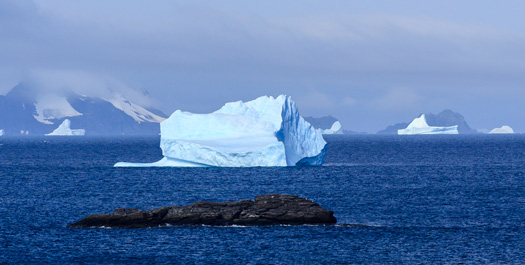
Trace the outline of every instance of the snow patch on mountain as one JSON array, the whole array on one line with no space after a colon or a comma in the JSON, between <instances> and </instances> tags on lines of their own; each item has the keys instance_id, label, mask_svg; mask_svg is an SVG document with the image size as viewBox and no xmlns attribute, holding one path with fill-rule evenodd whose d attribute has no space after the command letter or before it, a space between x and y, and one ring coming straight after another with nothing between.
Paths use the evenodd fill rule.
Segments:
<instances>
[{"instance_id":1,"label":"snow patch on mountain","mask_svg":"<svg viewBox=\"0 0 525 265\"><path fill-rule=\"evenodd\" d=\"M121 110L129 116L139 123L144 122L150 122L159 123L166 119L157 115L156 115L142 107L131 102L125 98L121 94L113 93L111 97L104 99L112 104L116 108Z\"/></svg>"},{"instance_id":2,"label":"snow patch on mountain","mask_svg":"<svg viewBox=\"0 0 525 265\"><path fill-rule=\"evenodd\" d=\"M66 99L67 98L52 94L44 94L37 97L35 104L36 113L37 114L33 115L36 120L44 124L54 124L53 120L57 120L62 119L68 117L73 117L83 115L73 108Z\"/></svg>"}]
</instances>

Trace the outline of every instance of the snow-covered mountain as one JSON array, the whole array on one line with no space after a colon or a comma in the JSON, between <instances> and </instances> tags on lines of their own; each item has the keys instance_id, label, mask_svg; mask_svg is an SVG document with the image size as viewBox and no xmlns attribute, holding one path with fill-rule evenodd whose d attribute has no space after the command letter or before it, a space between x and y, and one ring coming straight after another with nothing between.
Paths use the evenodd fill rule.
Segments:
<instances>
[{"instance_id":1,"label":"snow-covered mountain","mask_svg":"<svg viewBox=\"0 0 525 265\"><path fill-rule=\"evenodd\" d=\"M116 92L112 92L103 98L80 95L71 91L52 92L48 91L44 92L27 85L20 83L4 96L0 96L0 128L4 129L5 135L20 135L22 131L24 135L40 135L49 134L59 126L65 119L69 119L76 127L85 129L85 135L158 135L160 131L159 123L167 117L159 110L145 108L127 100L124 96Z\"/></svg>"}]
</instances>

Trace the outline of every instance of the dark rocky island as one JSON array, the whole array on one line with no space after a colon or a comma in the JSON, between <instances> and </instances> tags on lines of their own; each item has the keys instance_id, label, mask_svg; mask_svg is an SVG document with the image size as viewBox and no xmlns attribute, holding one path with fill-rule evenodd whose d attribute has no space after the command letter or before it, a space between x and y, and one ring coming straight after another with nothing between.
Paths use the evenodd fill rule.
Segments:
<instances>
[{"instance_id":1,"label":"dark rocky island","mask_svg":"<svg viewBox=\"0 0 525 265\"><path fill-rule=\"evenodd\" d=\"M211 202L201 201L185 206L169 206L146 211L133 208L116 208L112 214L97 214L88 216L78 222L69 225L68 227L103 227L126 228L144 228L164 226L199 225L211 225L220 226L237 225L252 226L275 225L323 225L334 224L338 221L334 216L332 211L324 209L316 203L304 198L292 195L269 194L255 197L255 201L245 200L230 202Z\"/></svg>"}]
</instances>

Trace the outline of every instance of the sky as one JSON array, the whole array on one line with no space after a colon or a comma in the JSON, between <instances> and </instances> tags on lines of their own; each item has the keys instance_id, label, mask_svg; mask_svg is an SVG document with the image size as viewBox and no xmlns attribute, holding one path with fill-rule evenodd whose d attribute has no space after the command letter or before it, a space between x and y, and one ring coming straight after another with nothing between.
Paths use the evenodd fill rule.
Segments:
<instances>
[{"instance_id":1,"label":"sky","mask_svg":"<svg viewBox=\"0 0 525 265\"><path fill-rule=\"evenodd\" d=\"M45 0L0 0L0 94L6 94L16 83L32 81L46 89L55 86L99 90L99 86L127 87L131 90L127 96L138 103L154 106L168 114L178 109L199 113L213 112L227 102L240 100L247 101L263 95L288 94L295 100L302 115L318 117L331 115L339 119L346 130L373 133L399 122L408 122L422 113L437 113L447 108L461 113L472 128L488 130L508 124L517 132L525 133L525 23L525 1L446 0L434 1L375 0L367 1L340 0L254 1L231 0L213 1L139 0L87 1ZM141 91L149 91L151 98L142 98Z\"/></svg>"}]
</instances>

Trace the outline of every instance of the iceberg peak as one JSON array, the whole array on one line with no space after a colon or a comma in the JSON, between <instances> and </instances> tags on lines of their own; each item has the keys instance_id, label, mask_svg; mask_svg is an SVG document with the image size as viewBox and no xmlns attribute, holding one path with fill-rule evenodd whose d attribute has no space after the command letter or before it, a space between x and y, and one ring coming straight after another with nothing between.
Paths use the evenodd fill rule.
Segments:
<instances>
[{"instance_id":1,"label":"iceberg peak","mask_svg":"<svg viewBox=\"0 0 525 265\"><path fill-rule=\"evenodd\" d=\"M86 133L84 129L71 129L71 122L69 119L65 119L54 131L48 134L45 135L48 136L82 136Z\"/></svg>"},{"instance_id":2,"label":"iceberg peak","mask_svg":"<svg viewBox=\"0 0 525 265\"><path fill-rule=\"evenodd\" d=\"M458 125L443 127L433 126L429 126L427 122L424 113L420 117L416 118L404 129L399 129L398 132L399 135L405 135L426 134L458 134Z\"/></svg>"},{"instance_id":3,"label":"iceberg peak","mask_svg":"<svg viewBox=\"0 0 525 265\"><path fill-rule=\"evenodd\" d=\"M423 128L430 127L427 123L426 121L425 114L423 114L419 117L414 119L407 127L407 129L419 128Z\"/></svg>"},{"instance_id":4,"label":"iceberg peak","mask_svg":"<svg viewBox=\"0 0 525 265\"><path fill-rule=\"evenodd\" d=\"M195 114L178 110L173 113L170 117L161 123L161 139L160 146L163 152L164 158L156 163L130 163L120 162L114 165L120 167L136 166L140 167L153 166L199 166L232 167L285 166L308 165L321 165L324 161L326 143L323 138L320 130L314 128L300 116L295 102L289 96L281 95L275 98L270 96L263 96L251 101L245 102L239 101L227 103L217 111L207 114Z\"/></svg>"}]
</instances>

